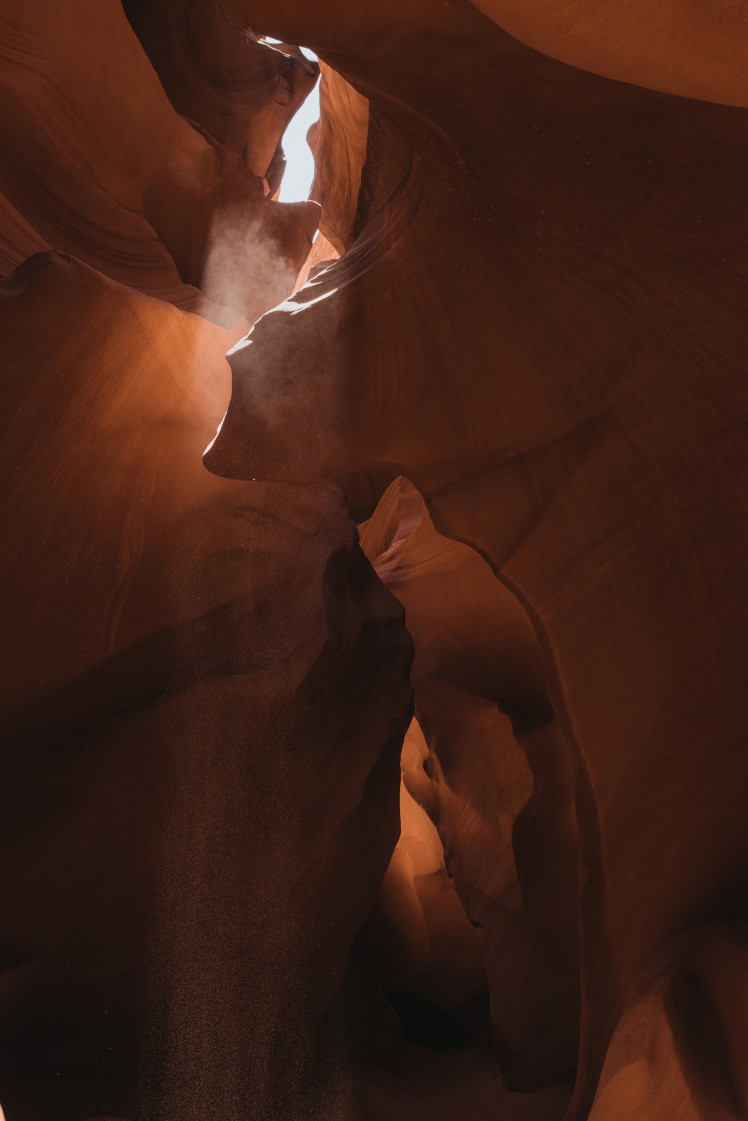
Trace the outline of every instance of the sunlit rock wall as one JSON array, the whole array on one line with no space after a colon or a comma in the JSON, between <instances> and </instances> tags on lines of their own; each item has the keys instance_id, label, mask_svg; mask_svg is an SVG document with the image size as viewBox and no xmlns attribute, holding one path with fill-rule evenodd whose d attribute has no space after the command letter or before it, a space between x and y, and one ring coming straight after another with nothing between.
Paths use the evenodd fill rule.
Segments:
<instances>
[{"instance_id":1,"label":"sunlit rock wall","mask_svg":"<svg viewBox=\"0 0 748 1121\"><path fill-rule=\"evenodd\" d=\"M232 9L282 37L302 39L369 99L368 140L353 245L343 259L263 320L231 360L235 383L227 420L207 462L220 473L297 480L344 474L355 513L366 517L390 480L404 474L422 493L438 531L476 548L529 619L541 651L543 682L572 773L578 852L581 1034L577 1088L571 1116L588 1115L611 1040L646 971L670 940L695 926L745 918L746 855L744 666L746 661L745 392L746 147L744 115L734 80L739 48L704 40L688 13L664 42L660 12L653 19L646 66L659 66L661 81L650 81L635 64L640 31L630 4L605 66L595 50L572 56L584 71L536 52L505 33L498 4L495 23L463 3L359 6L346 19L334 4L313 15L300 5L233 0ZM745 1022L725 1015L722 1052L734 1087L741 1083L738 1036ZM674 1030L673 1078L692 1078L692 1050ZM613 1107L613 1089L594 1106L600 1116L637 1116L631 1095ZM662 1116L674 1115L680 1090L656 1104ZM556 43L551 53L567 58L559 29ZM704 62L697 82L687 56ZM713 13L724 35L729 13ZM302 422L311 403L318 424ZM745 985L734 957L734 984Z\"/></svg>"},{"instance_id":2,"label":"sunlit rock wall","mask_svg":"<svg viewBox=\"0 0 748 1121\"><path fill-rule=\"evenodd\" d=\"M409 644L399 603L376 581L335 488L305 493L220 480L204 471L200 457L225 403L224 329L113 283L67 256L37 255L2 284L1 323L7 369L5 462L2 763L1 1098L7 1117L90 1116L102 1108L131 1118L280 1117L318 1108L325 1078L315 1051L325 1011L343 977L348 947L373 904L398 834L401 742L410 717Z\"/></svg>"},{"instance_id":3,"label":"sunlit rock wall","mask_svg":"<svg viewBox=\"0 0 748 1121\"><path fill-rule=\"evenodd\" d=\"M411 717L410 644L398 602L383 588L360 550L338 488L251 487L210 476L200 460L228 404L231 377L224 355L255 317L291 291L320 215L317 203L288 206L268 200L260 169L179 117L117 3L65 7L41 4L2 13L0 127L3 137L0 309L4 415L1 792L0 1099L7 1121L54 1117L285 1118L329 1110L335 1054L320 1050L328 1007L343 979L349 945L372 907L398 837L401 742ZM272 82L242 119L273 155L289 112L277 113ZM276 76L287 67L287 56L252 42Z\"/></svg>"},{"instance_id":4,"label":"sunlit rock wall","mask_svg":"<svg viewBox=\"0 0 748 1121\"><path fill-rule=\"evenodd\" d=\"M437 534L418 492L402 478L391 485L362 534L362 544L382 581L402 600L417 653L412 674L417 719L427 738L420 751L403 754L405 786L434 822L444 845L446 864L467 915L479 932L491 999L491 1018L506 1077L516 1086L535 1086L553 1081L576 1068L579 1027L578 903L577 840L573 808L573 774L568 749L555 723L542 678L542 660L533 629L522 607L473 549Z\"/></svg>"},{"instance_id":5,"label":"sunlit rock wall","mask_svg":"<svg viewBox=\"0 0 748 1121\"><path fill-rule=\"evenodd\" d=\"M3 69L0 90L0 126L5 157L0 175L0 204L3 216L0 238L0 262L5 273L36 252L51 249L71 253L109 278L190 310L204 311L221 321L253 320L287 294L309 250L320 210L309 203L286 207L266 199L262 180L267 168L241 158L229 145L211 142L175 111L117 0L94 3L84 0L65 7L36 0L20 9L9 5L0 29ZM275 151L290 110L268 115L267 107L277 107L273 80L256 90L254 102L242 115L246 129L253 118L265 143ZM256 54L279 85L286 57L252 42ZM239 270L226 245L239 247L246 267ZM225 310L207 306L206 298L229 307Z\"/></svg>"},{"instance_id":6,"label":"sunlit rock wall","mask_svg":"<svg viewBox=\"0 0 748 1121\"><path fill-rule=\"evenodd\" d=\"M350 1000L361 999L367 1051L398 1047L398 1030L375 985L456 1015L488 989L493 1046L512 1088L575 1080L568 1121L717 1121L746 1114L746 614L746 154L741 21L733 6L561 5L459 0L308 5L297 1L34 3L0 9L0 313L4 392L2 816L3 904L0 931L0 1098L8 1121L347 1117L359 1108L345 1045ZM509 1109L495 1074L477 1089L446 1061L422 1098L367 1069L364 1121L389 1121L406 1111ZM314 203L276 204L282 130L317 74L297 44L321 56L323 118L315 130ZM515 1116L562 1116L566 1091L516 1096ZM375 968L355 970L367 938ZM309 281L289 297L304 261Z\"/></svg>"}]
</instances>

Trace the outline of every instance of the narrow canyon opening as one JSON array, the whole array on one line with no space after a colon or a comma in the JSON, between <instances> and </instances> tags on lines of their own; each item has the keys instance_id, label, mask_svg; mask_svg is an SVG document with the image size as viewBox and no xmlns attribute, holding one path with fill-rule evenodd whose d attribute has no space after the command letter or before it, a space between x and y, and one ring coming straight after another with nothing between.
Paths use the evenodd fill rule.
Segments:
<instances>
[{"instance_id":1,"label":"narrow canyon opening","mask_svg":"<svg viewBox=\"0 0 748 1121\"><path fill-rule=\"evenodd\" d=\"M280 202L301 202L309 199L315 172L314 157L307 140L309 129L320 120L320 110L319 77L316 84L286 128L282 138L282 144L286 165L279 189L278 198ZM317 62L317 55L303 46L298 48L309 61Z\"/></svg>"},{"instance_id":2,"label":"narrow canyon opening","mask_svg":"<svg viewBox=\"0 0 748 1121\"><path fill-rule=\"evenodd\" d=\"M748 1115L746 688L748 653L748 405L745 391L748 149L745 129L744 28L719 0L678 8L570 0L563 27L545 0L522 10L508 0L38 0L24 6L0 0L0 467L0 575L0 1121L641 1121L723 1121Z\"/></svg>"}]
</instances>

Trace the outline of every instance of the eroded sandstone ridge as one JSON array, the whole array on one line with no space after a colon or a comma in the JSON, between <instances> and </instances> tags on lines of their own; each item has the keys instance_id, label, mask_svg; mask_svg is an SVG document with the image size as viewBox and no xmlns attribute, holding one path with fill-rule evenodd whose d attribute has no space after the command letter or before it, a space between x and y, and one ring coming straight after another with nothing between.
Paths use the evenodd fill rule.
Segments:
<instances>
[{"instance_id":1,"label":"eroded sandstone ridge","mask_svg":"<svg viewBox=\"0 0 748 1121\"><path fill-rule=\"evenodd\" d=\"M747 641L746 151L741 6L538 2L218 0L35 0L21 7L0 2L0 321L4 406L0 1101L8 1121L243 1121L492 1117L585 1121L721 1121L748 1116ZM310 203L280 204L281 135L322 70L322 117L311 138L318 165Z\"/></svg>"},{"instance_id":2,"label":"eroded sandstone ridge","mask_svg":"<svg viewBox=\"0 0 748 1121\"><path fill-rule=\"evenodd\" d=\"M203 132L178 115L128 22L119 0L82 0L68 7L40 0L20 8L2 5L1 137L5 156L0 174L0 254L5 273L35 253L49 249L68 252L112 279L190 310L201 310L221 321L235 321L237 311L253 320L287 294L310 248L320 209L309 203L282 206L265 197L263 185L289 116L303 95L287 88L287 57L252 40L244 83L253 97L234 127L245 131L244 147L222 132L205 105ZM227 94L221 104L224 115L237 115L247 94L242 86L232 101ZM237 268L225 246L242 240L244 270ZM250 122L257 119L263 143L252 146ZM206 297L229 306L234 314L206 307ZM308 91L314 78L301 69L301 87Z\"/></svg>"}]
</instances>

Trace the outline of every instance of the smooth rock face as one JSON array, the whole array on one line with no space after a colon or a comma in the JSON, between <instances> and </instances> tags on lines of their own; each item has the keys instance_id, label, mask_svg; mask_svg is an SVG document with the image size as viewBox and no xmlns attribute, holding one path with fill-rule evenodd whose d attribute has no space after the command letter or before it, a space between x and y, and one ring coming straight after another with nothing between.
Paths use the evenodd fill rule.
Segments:
<instances>
[{"instance_id":1,"label":"smooth rock face","mask_svg":"<svg viewBox=\"0 0 748 1121\"><path fill-rule=\"evenodd\" d=\"M438 530L476 547L526 610L542 652L543 682L569 751L579 845L582 1021L579 1076L572 1116L586 1116L629 988L667 939L697 923L745 912L747 825L745 795L747 553L744 361L748 345L743 299L747 253L743 202L748 174L743 111L635 87L571 68L527 48L464 4L362 5L344 20L334 3L314 15L293 0L280 4L233 0L231 9L282 37L305 41L369 99L368 143L353 246L345 257L257 325L248 343L231 356L234 387L227 419L206 463L226 475L305 479L343 474L358 513L370 512L387 482L402 473L423 493ZM705 97L689 80L676 88Z\"/></svg>"},{"instance_id":2,"label":"smooth rock face","mask_svg":"<svg viewBox=\"0 0 748 1121\"><path fill-rule=\"evenodd\" d=\"M432 820L410 791L413 772L428 753L418 722L414 720L405 738L401 761L402 778L400 796L400 836L380 889L376 908L371 920L380 960L380 981L386 992L395 997L414 996L444 1010L459 1010L486 992L487 984L478 934L461 904L455 888L454 875L448 868L441 837Z\"/></svg>"},{"instance_id":3,"label":"smooth rock face","mask_svg":"<svg viewBox=\"0 0 748 1121\"><path fill-rule=\"evenodd\" d=\"M288 122L313 87L320 72L317 64L306 59L296 47L272 46L257 39L249 29L230 17L220 4L197 4L189 0L174 0L156 5L139 0L125 0L123 7L132 26L148 54L169 99L180 115L199 125L211 143L234 152L256 176L267 180L272 195L277 190L285 162L279 144Z\"/></svg>"},{"instance_id":4,"label":"smooth rock face","mask_svg":"<svg viewBox=\"0 0 748 1121\"><path fill-rule=\"evenodd\" d=\"M417 717L426 737L403 751L403 773L407 789L434 821L444 848L447 868L470 921L479 929L491 1000L491 1014L506 1077L515 1086L536 1086L558 1080L576 1067L579 1005L577 849L571 762L543 687L541 654L525 610L473 549L437 534L419 493L403 478L390 486L362 533L362 545L383 582L403 603L416 651L412 674Z\"/></svg>"},{"instance_id":5,"label":"smooth rock face","mask_svg":"<svg viewBox=\"0 0 748 1121\"><path fill-rule=\"evenodd\" d=\"M698 926L666 944L643 976L638 978L608 1051L590 1121L618 1116L677 1117L695 1121L721 1121L745 1115L748 1104L748 1001L745 996L748 973L748 927L745 923Z\"/></svg>"},{"instance_id":6,"label":"smooth rock face","mask_svg":"<svg viewBox=\"0 0 748 1121\"><path fill-rule=\"evenodd\" d=\"M6 584L15 590L3 618L2 875L0 1086L8 1121L67 1109L78 1118L102 1111L174 1121L211 1115L240 1119L314 1115L325 1077L315 1054L326 1008L343 976L348 947L371 907L398 837L399 749L410 717L409 644L400 606L373 575L335 489L249 488L208 475L199 455L225 399L225 383L208 363L222 329L111 283L80 264L54 255L33 260L8 282L0 313L13 383L6 385L6 477L14 481L4 507ZM86 330L65 336L65 324L78 321ZM46 309L48 333L32 333Z\"/></svg>"},{"instance_id":7,"label":"smooth rock face","mask_svg":"<svg viewBox=\"0 0 748 1121\"><path fill-rule=\"evenodd\" d=\"M345 253L355 241L355 226L362 172L367 150L369 107L366 99L337 73L323 62L320 86L320 120L310 128L309 140L315 159L315 177L311 196L323 206L323 218L320 224L320 232L332 245L339 256Z\"/></svg>"},{"instance_id":8,"label":"smooth rock face","mask_svg":"<svg viewBox=\"0 0 748 1121\"><path fill-rule=\"evenodd\" d=\"M172 1121L493 1116L574 1121L724 1121L748 1113L746 710L746 183L744 20L737 5L482 1L303 0L77 0L13 5L0 3L0 344L3 408L0 930L0 1101L8 1121ZM398 1023L374 985L378 976L396 1002L415 999L454 1016L489 989L494 1045L435 1052L406 1039L397 1059ZM297 43L320 54L323 79L313 203L276 204L282 130L316 76ZM360 1032L372 1063L351 1066L346 1034ZM577 1062L576 1084L509 1096L567 1075ZM365 937L378 972L356 971Z\"/></svg>"},{"instance_id":9,"label":"smooth rock face","mask_svg":"<svg viewBox=\"0 0 748 1121\"><path fill-rule=\"evenodd\" d=\"M656 5L643 4L640 0L595 0L591 3L569 0L551 5L542 0L471 0L475 7L527 45L580 68L612 78L671 93L731 105L748 107L748 84L744 64L748 40L744 7L715 0L685 6L673 0L662 0Z\"/></svg>"},{"instance_id":10,"label":"smooth rock face","mask_svg":"<svg viewBox=\"0 0 748 1121\"><path fill-rule=\"evenodd\" d=\"M0 25L0 56L4 72L0 84L0 140L6 155L0 171L0 268L6 274L36 252L50 249L71 253L110 278L190 310L204 311L219 322L234 322L243 314L250 322L287 295L309 251L320 209L311 203L288 206L265 199L260 171L221 142L211 143L175 111L116 0L77 0L73 7L39 0L8 13ZM277 107L271 82L242 113L245 130L253 120L274 152L293 106L267 125L263 121L268 106ZM252 43L258 55L269 57L278 82L286 59L276 52ZM239 228L243 237L243 272L227 251L227 241L236 241ZM243 43L244 33L237 27L235 37ZM313 77L306 74L306 88L311 88ZM216 270L229 275L218 281Z\"/></svg>"}]
</instances>

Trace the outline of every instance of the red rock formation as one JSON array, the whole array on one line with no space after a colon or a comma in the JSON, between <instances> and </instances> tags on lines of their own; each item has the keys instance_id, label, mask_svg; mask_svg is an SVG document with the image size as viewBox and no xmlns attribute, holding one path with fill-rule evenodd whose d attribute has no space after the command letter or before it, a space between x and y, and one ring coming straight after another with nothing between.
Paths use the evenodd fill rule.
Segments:
<instances>
[{"instance_id":1,"label":"red rock formation","mask_svg":"<svg viewBox=\"0 0 748 1121\"><path fill-rule=\"evenodd\" d=\"M504 0L352 4L265 0L127 5L161 80L116 2L38 3L1 14L0 215L6 479L4 548L3 875L0 1097L10 1121L113 1114L160 1120L356 1114L351 1102L325 1102L318 1054L335 1053L332 1002L351 942L380 890L379 919L391 920L401 988L457 1004L477 983L475 943L455 902L481 927L493 1022L509 1081L528 1087L557 1076L573 1061L579 1006L579 1069L568 1121L717 1120L746 1113L745 788L746 539L744 113L675 94L742 104L737 8L640 14L635 4L543 8ZM199 462L228 398L223 352L238 336L217 324L255 317L291 292L320 210L272 203L280 131L311 77L295 46L273 53L260 35L315 49L326 67L315 186L327 240L343 256L260 321L232 355L232 404L204 471ZM506 1105L490 1059L479 1049L465 1094L447 1094L468 1067L459 1054L436 1066L406 1048L416 1081L359 1073L362 1118L385 1121L420 1107L430 1117ZM424 821L411 813L395 856L399 747L410 711L401 612L365 562L339 498L339 479L382 577L406 606L416 648L412 682L428 748L426 772L410 744L402 763L407 785L437 823L447 865L415 862ZM556 1088L515 1108L558 1118L568 1095Z\"/></svg>"},{"instance_id":2,"label":"red rock formation","mask_svg":"<svg viewBox=\"0 0 748 1121\"><path fill-rule=\"evenodd\" d=\"M182 116L200 125L211 142L238 155L256 177L269 179L270 192L274 194L283 172L284 161L278 145L288 123L315 84L319 71L317 64L306 59L297 48L272 46L259 40L250 29L230 17L219 3L196 3L192 0L175 0L155 6L139 0L128 0L122 5L150 59L172 104Z\"/></svg>"},{"instance_id":3,"label":"red rock formation","mask_svg":"<svg viewBox=\"0 0 748 1121\"><path fill-rule=\"evenodd\" d=\"M470 0L474 6L528 46L586 70L653 89L731 105L748 106L748 85L744 64L748 43L745 12L741 5L726 4L718 0L709 0L697 5L678 4L675 0L660 0L655 6L634 0L612 3L608 0L595 0L591 3L569 0L551 6L544 0Z\"/></svg>"},{"instance_id":4,"label":"red rock formation","mask_svg":"<svg viewBox=\"0 0 748 1121\"><path fill-rule=\"evenodd\" d=\"M748 930L745 924L713 924L697 926L666 944L631 988L627 1004L608 1051L590 1121L622 1116L675 1117L718 1120L745 1116L748 1099L748 1004L746 994Z\"/></svg>"},{"instance_id":5,"label":"red rock formation","mask_svg":"<svg viewBox=\"0 0 748 1121\"><path fill-rule=\"evenodd\" d=\"M310 145L315 157L316 174L311 196L323 206L323 217L320 224L320 232L332 245L339 256L352 247L355 238L354 228L368 137L368 101L338 74L323 62L320 89L320 120L310 128Z\"/></svg>"},{"instance_id":6,"label":"red rock formation","mask_svg":"<svg viewBox=\"0 0 748 1121\"><path fill-rule=\"evenodd\" d=\"M636 977L670 937L698 922L734 913L735 893L744 888L747 842L744 797L746 556L743 364L748 345L742 305L747 245L742 203L748 169L740 111L668 96L583 73L527 49L464 5L366 6L344 21L332 6L313 14L296 4L233 3L232 9L278 36L307 42L370 100L369 133L354 245L343 260L262 321L232 359L234 390L227 418L207 461L218 472L302 480L345 473L355 505L369 508L396 473L406 474L425 497L438 530L477 547L528 614L542 651L544 681L576 774L575 811L580 841L582 1039L574 1117L589 1110L606 1050Z\"/></svg>"},{"instance_id":7,"label":"red rock formation","mask_svg":"<svg viewBox=\"0 0 748 1121\"><path fill-rule=\"evenodd\" d=\"M388 993L422 998L438 1008L459 1009L486 991L486 981L478 936L459 901L438 831L422 807L410 792L413 771L421 765L425 745L417 722L413 721L404 742L401 767L403 772L400 795L400 836L381 886L372 924L376 928L370 937L376 939L378 956L384 960L379 979Z\"/></svg>"},{"instance_id":8,"label":"red rock formation","mask_svg":"<svg viewBox=\"0 0 748 1121\"><path fill-rule=\"evenodd\" d=\"M3 613L2 828L3 879L0 1086L9 1121L68 1110L78 1118L100 1111L168 1119L285 1117L305 1099L314 1105L315 1052L325 1010L342 978L348 947L372 905L397 837L400 745L410 717L409 642L400 609L366 563L335 490L254 489L205 473L199 457L225 401L224 330L114 284L79 263L55 255L34 258L4 284L1 330L11 377L5 384L6 466L4 585L14 590ZM47 331L33 331L46 314Z\"/></svg>"},{"instance_id":9,"label":"red rock formation","mask_svg":"<svg viewBox=\"0 0 748 1121\"><path fill-rule=\"evenodd\" d=\"M37 251L49 249L71 253L110 278L190 310L204 310L225 323L243 314L251 321L288 294L309 250L320 211L313 204L282 205L265 199L261 181L232 150L213 147L174 111L116 0L101 3L79 0L74 14L49 1L14 10L0 25L0 56L4 62L0 94L0 137L6 156L0 171L0 269L6 274ZM273 88L266 89L259 106L244 113L244 122L273 102ZM289 110L269 129L274 151ZM234 308L234 313L211 308L203 295ZM232 259L225 249L229 240L236 248ZM258 45L257 52L283 57ZM245 269L238 269L238 256L244 257Z\"/></svg>"},{"instance_id":10,"label":"red rock formation","mask_svg":"<svg viewBox=\"0 0 748 1121\"><path fill-rule=\"evenodd\" d=\"M412 675L417 717L427 737L422 751L404 754L404 778L409 791L431 816L444 845L447 868L470 921L479 929L491 996L491 1012L505 1073L514 1086L550 1083L576 1067L579 999L577 845L570 758L543 688L541 654L525 610L473 549L438 535L416 490L402 478L390 487L362 533L362 545L382 580L401 599L417 652Z\"/></svg>"}]
</instances>

